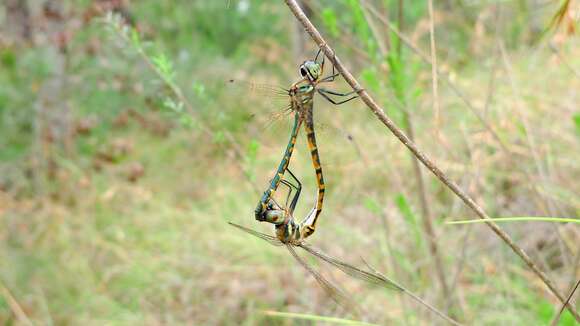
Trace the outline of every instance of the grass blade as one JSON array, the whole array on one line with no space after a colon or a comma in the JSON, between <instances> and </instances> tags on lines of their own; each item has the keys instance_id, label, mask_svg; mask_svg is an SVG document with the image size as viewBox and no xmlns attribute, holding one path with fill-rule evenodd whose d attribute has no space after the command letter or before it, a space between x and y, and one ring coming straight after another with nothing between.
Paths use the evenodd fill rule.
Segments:
<instances>
[{"instance_id":1,"label":"grass blade","mask_svg":"<svg viewBox=\"0 0 580 326\"><path fill-rule=\"evenodd\" d=\"M295 313L272 311L266 310L268 311L262 311L263 314L268 316L284 318L291 319L298 319L319 322L338 324L345 325L362 325L366 326L377 325L375 324L358 321L352 320L333 317L322 316L316 315Z\"/></svg>"},{"instance_id":2,"label":"grass blade","mask_svg":"<svg viewBox=\"0 0 580 326\"><path fill-rule=\"evenodd\" d=\"M574 218L569 218L547 217L506 217L502 218L496 218L490 219L494 222L546 222L569 223L575 223L580 224L580 219ZM450 225L465 224L484 223L488 220L482 219L475 219L471 220L466 220L450 221L444 223Z\"/></svg>"}]
</instances>

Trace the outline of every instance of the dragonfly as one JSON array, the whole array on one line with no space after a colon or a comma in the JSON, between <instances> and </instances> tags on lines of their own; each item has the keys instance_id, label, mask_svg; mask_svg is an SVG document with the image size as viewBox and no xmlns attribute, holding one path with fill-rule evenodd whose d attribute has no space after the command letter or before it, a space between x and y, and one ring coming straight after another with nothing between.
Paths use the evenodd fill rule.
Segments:
<instances>
[{"instance_id":1,"label":"dragonfly","mask_svg":"<svg viewBox=\"0 0 580 326\"><path fill-rule=\"evenodd\" d=\"M284 155L268 187L261 197L255 209L255 220L275 224L277 237L284 243L307 238L315 232L317 222L322 210L325 191L325 186L320 158L317 145L313 119L314 95L317 93L334 105L340 105L357 98L356 91L342 93L320 87L320 84L332 82L339 76L332 65L332 75L324 77L325 56L322 54L322 61L317 61L322 51L319 50L314 60L307 60L302 63L299 68L301 79L290 86L286 93L290 100L289 110L294 112L294 123ZM292 216L300 194L301 184L288 168L298 134L303 123L305 128L308 147L315 172L318 191L315 205L308 215L299 223L295 222ZM296 188L296 194L289 206L283 207L274 200L274 195L280 184L284 184L290 188L292 188L289 182L283 178L287 170L300 187ZM331 96L336 96L343 99L336 100Z\"/></svg>"}]
</instances>

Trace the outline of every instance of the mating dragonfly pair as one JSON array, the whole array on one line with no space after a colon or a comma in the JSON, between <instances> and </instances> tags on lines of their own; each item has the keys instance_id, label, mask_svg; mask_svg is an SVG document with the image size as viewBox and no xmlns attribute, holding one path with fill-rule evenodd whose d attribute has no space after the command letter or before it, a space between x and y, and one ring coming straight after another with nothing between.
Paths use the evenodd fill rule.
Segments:
<instances>
[{"instance_id":1,"label":"mating dragonfly pair","mask_svg":"<svg viewBox=\"0 0 580 326\"><path fill-rule=\"evenodd\" d=\"M320 49L314 60L305 61L300 67L301 79L283 92L289 97L290 103L289 108L294 114L294 123L284 155L267 189L263 194L255 210L255 217L257 221L272 223L275 227L275 236L262 233L231 222L229 224L266 241L275 246L285 246L302 267L306 269L329 295L338 302L354 309L356 305L349 296L331 283L299 256L294 248L299 247L313 256L337 268L347 275L374 285L401 292L409 296L450 323L455 325L459 324L400 285L375 270L364 270L330 256L303 241L315 232L316 224L322 210L325 188L322 169L315 136L313 117L313 103L314 95L318 93L332 104L339 105L350 101L358 97L355 91L343 93L332 91L319 87L320 84L333 82L338 75L333 66L331 75L323 78L325 57L319 63ZM310 212L300 223L296 222L293 216L294 210L298 202L302 187L301 183L288 167L296 142L298 133L302 124L304 124L309 148L317 179L318 192L314 208ZM274 198L274 194L281 184L288 187L289 191L284 205L280 205ZM287 171L293 181L286 180L285 175ZM336 96L343 99L337 101L331 97Z\"/></svg>"},{"instance_id":2,"label":"mating dragonfly pair","mask_svg":"<svg viewBox=\"0 0 580 326\"><path fill-rule=\"evenodd\" d=\"M334 266L350 276L378 285L393 289L403 290L397 284L380 274L363 270L327 255L307 244L303 241L315 232L318 219L322 210L325 188L322 169L315 135L313 113L314 95L317 93L334 105L344 104L358 97L355 91L343 93L337 92L320 87L321 84L333 82L338 75L333 66L331 75L323 77L325 61L325 57L319 62L318 58L321 54L320 49L313 60L307 60L300 67L301 79L292 85L288 90L284 90L290 101L289 109L294 113L294 123L284 155L267 189L263 194L255 210L255 218L259 221L274 224L275 228L275 236L268 235L230 222L230 224L242 230L277 246L286 246L294 258L307 270L311 273L322 287L335 299L343 303L349 303L350 299L310 266L294 251L294 247L299 247L314 256ZM299 131L303 124L306 131L307 142L315 172L318 190L314 208L310 212L300 223L295 220L293 214L299 199L302 188L302 184L289 168L290 161L296 142ZM284 205L280 204L273 198L280 184L288 187L288 194ZM288 172L291 181L284 177Z\"/></svg>"},{"instance_id":3,"label":"mating dragonfly pair","mask_svg":"<svg viewBox=\"0 0 580 326\"><path fill-rule=\"evenodd\" d=\"M275 225L277 238L283 243L298 243L311 235L315 232L317 222L322 210L325 191L324 178L315 135L313 114L314 96L316 92L335 105L343 104L358 97L354 92L340 93L319 87L320 84L333 82L338 75L333 69L331 76L323 77L324 71L325 57L322 55L322 62L317 62L321 53L320 49L314 60L307 60L300 67L301 79L295 83L286 91L290 101L290 109L294 114L294 123L284 155L268 188L262 196L255 210L255 220L271 223ZM299 223L294 220L293 214L301 192L302 184L288 167L296 142L298 133L302 124L304 124L309 149L316 176L318 190L315 206L305 218ZM274 200L274 195L280 184L287 186L289 190L285 205L281 205ZM287 171L293 181L291 182L284 177ZM288 206L288 200L294 190L294 196ZM339 101L334 100L332 96L344 98Z\"/></svg>"}]
</instances>

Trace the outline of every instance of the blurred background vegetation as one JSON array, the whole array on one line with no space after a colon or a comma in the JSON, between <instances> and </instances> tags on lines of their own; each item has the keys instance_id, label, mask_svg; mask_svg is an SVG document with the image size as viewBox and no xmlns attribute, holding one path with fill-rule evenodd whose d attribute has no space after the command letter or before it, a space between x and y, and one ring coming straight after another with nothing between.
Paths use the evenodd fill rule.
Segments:
<instances>
[{"instance_id":1,"label":"blurred background vegetation","mask_svg":"<svg viewBox=\"0 0 580 326\"><path fill-rule=\"evenodd\" d=\"M316 54L316 45L306 36L282 1L232 0L201 1L45 0L2 0L0 16L0 324L306 324L310 322L266 316L267 310L346 318L381 324L432 324L436 317L400 294L367 287L313 261L327 277L351 293L363 309L358 315L334 303L307 273L284 252L227 226L230 220L271 234L271 226L255 223L252 211L279 161L291 127L289 116L273 119L284 104L266 93L267 87L244 89L227 87L226 79L286 87L298 78L297 65ZM341 58L398 124L494 217L519 216L578 217L580 210L580 41L577 36L580 9L578 1L436 1L430 16L427 1L303 0L302 5ZM410 154L357 100L336 109L317 97L315 108L319 145L327 186L325 206L317 231L311 242L335 256L358 265L365 261L466 324L550 324L561 305L496 235L482 225L445 225L446 221L474 218L470 211L425 169L420 175ZM502 225L567 295L580 276L580 231L577 224L519 222ZM305 186L296 216L304 216L314 202L315 180L303 135L291 164ZM429 24L434 23L439 96L433 96ZM408 48L386 25L387 21L398 28L425 57ZM432 252L424 222L432 220L438 257ZM575 324L567 311L559 318L562 325ZM338 81L333 89L348 90L346 83Z\"/></svg>"}]
</instances>

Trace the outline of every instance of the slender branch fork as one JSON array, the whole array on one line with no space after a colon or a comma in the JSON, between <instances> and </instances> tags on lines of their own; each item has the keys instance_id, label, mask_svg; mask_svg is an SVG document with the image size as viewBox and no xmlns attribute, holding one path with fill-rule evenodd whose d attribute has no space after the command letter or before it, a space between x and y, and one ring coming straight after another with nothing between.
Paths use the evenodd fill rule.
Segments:
<instances>
[{"instance_id":1,"label":"slender branch fork","mask_svg":"<svg viewBox=\"0 0 580 326\"><path fill-rule=\"evenodd\" d=\"M413 154L426 167L444 184L452 191L481 219L485 220L488 227L508 245L544 283L554 295L562 302L575 318L580 323L580 315L559 291L554 284L543 271L541 271L524 250L517 245L506 232L503 231L469 195L465 192L453 181L425 154L420 150L414 142L386 115L384 111L366 91L346 68L336 55L334 51L326 42L320 33L304 13L295 0L284 0L286 4L298 21L302 24L306 31L322 50L345 80L358 94L361 99L366 105L375 115Z\"/></svg>"}]
</instances>

